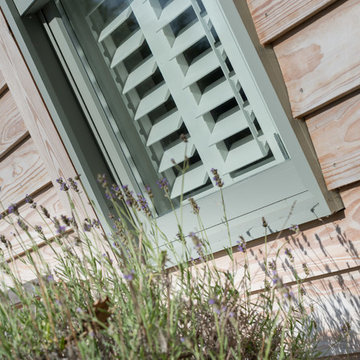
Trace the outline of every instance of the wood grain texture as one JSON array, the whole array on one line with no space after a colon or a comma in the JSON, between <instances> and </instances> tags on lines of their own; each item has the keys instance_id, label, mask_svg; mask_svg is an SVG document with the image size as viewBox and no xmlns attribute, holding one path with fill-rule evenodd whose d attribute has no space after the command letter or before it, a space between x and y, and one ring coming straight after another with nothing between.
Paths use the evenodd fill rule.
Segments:
<instances>
[{"instance_id":1,"label":"wood grain texture","mask_svg":"<svg viewBox=\"0 0 360 360\"><path fill-rule=\"evenodd\" d=\"M0 159L15 145L17 144L29 134L15 104L10 92L8 90L0 99Z\"/></svg>"},{"instance_id":2,"label":"wood grain texture","mask_svg":"<svg viewBox=\"0 0 360 360\"><path fill-rule=\"evenodd\" d=\"M300 232L287 231L279 238L275 235L269 237L266 248L264 244L264 239L260 239L247 243L248 248L246 254L248 258L250 272L252 276L251 289L255 291L263 288L265 276L264 269L264 260L267 252L268 263L276 259L277 271L286 284L295 281L295 271L300 278L311 279L326 274L330 275L340 271L350 271L360 265L360 184L355 187L342 191L341 195L346 209L343 217L334 215L325 222L317 221L308 225L300 226ZM232 264L225 252L216 254L214 265L225 272ZM235 249L234 257L237 263L237 279L239 280L243 277L245 259L244 254ZM291 256L288 255L286 250L290 251ZM307 270L303 267L305 263Z\"/></svg>"},{"instance_id":3,"label":"wood grain texture","mask_svg":"<svg viewBox=\"0 0 360 360\"><path fill-rule=\"evenodd\" d=\"M358 55L360 51L360 42L354 40L360 38L360 2L356 0L348 0L317 19L313 22L274 46L274 49L278 59L288 91L292 110L294 117L302 117L338 98L343 96L360 87L360 60Z\"/></svg>"},{"instance_id":4,"label":"wood grain texture","mask_svg":"<svg viewBox=\"0 0 360 360\"><path fill-rule=\"evenodd\" d=\"M44 164L35 145L33 140L29 139L8 156L0 162L0 183L1 189L0 196L0 200L3 206L7 207L12 203L17 203L25 198L26 194L34 192L43 187L51 181Z\"/></svg>"},{"instance_id":5,"label":"wood grain texture","mask_svg":"<svg viewBox=\"0 0 360 360\"><path fill-rule=\"evenodd\" d=\"M44 244L44 241L33 228L36 226L41 226L46 237L48 239L52 238L56 233L53 223L48 219L46 225L41 216L37 210L32 208L29 204L25 204L18 209L23 219L28 223L29 229L28 231L29 235L26 234L17 223L18 217L13 214L4 219L0 220L0 234L4 235L10 242L12 246L12 249L8 249L1 243L0 248L4 251L5 259L7 260L24 253L24 251L32 247L34 241L37 245ZM47 208L51 215L60 218L61 213L68 216L62 204L54 187L51 188L40 194L34 198L38 209L41 205ZM10 221L14 224L13 226Z\"/></svg>"},{"instance_id":6,"label":"wood grain texture","mask_svg":"<svg viewBox=\"0 0 360 360\"><path fill-rule=\"evenodd\" d=\"M338 0L270 0L247 0L248 4L261 44L265 45L273 41L318 12Z\"/></svg>"},{"instance_id":7,"label":"wood grain texture","mask_svg":"<svg viewBox=\"0 0 360 360\"><path fill-rule=\"evenodd\" d=\"M0 67L4 75L5 79L31 137L39 150L40 155L54 184L57 178L61 177L66 179L70 177L74 178L77 174L75 169L63 144L43 100L14 39L7 25L3 14L0 9ZM95 213L88 200L84 192L82 192L83 200L87 207L86 211L83 212L83 217L86 217L86 212L91 218L96 217ZM60 198L66 208L69 206L68 200L66 194L59 193ZM75 200L78 209L82 213L82 208L81 201Z\"/></svg>"},{"instance_id":8,"label":"wood grain texture","mask_svg":"<svg viewBox=\"0 0 360 360\"><path fill-rule=\"evenodd\" d=\"M360 180L360 94L356 95L312 117L308 118L306 122L319 160L328 189L335 189L352 183Z\"/></svg>"}]
</instances>

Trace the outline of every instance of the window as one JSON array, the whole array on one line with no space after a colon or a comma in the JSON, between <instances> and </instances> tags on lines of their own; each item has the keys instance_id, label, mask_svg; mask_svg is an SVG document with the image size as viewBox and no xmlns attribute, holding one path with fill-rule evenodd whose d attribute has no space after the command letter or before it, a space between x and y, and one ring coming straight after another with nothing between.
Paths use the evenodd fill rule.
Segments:
<instances>
[{"instance_id":1,"label":"window","mask_svg":"<svg viewBox=\"0 0 360 360\"><path fill-rule=\"evenodd\" d=\"M213 249L219 251L227 242L220 237L223 216L217 188L211 173L211 168L217 168L225 184L224 193L228 215L234 236L241 234L250 239L262 236L260 217L266 216L273 231L329 214L331 210L327 203L280 104L234 5L232 0L58 0L56 11L53 6L44 11L49 35L88 115L89 120L115 178L145 195L144 187L149 184L156 193L155 210L159 223L166 227L170 236L176 235L177 227L168 202L156 189L156 182L164 176L169 180L171 197L175 205L179 205L180 193L184 194L184 217L185 231L193 231L197 224L185 199L191 196L197 200L203 213L205 225L214 238ZM189 167L183 177L179 170L185 156L188 160ZM60 16L53 16L58 11Z\"/></svg>"}]
</instances>

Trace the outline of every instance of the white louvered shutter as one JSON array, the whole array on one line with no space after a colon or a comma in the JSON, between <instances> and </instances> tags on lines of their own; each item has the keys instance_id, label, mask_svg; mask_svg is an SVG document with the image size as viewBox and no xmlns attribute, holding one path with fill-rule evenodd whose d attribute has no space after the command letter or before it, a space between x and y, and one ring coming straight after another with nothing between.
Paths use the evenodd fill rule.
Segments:
<instances>
[{"instance_id":1,"label":"white louvered shutter","mask_svg":"<svg viewBox=\"0 0 360 360\"><path fill-rule=\"evenodd\" d=\"M216 28L216 9L213 5L214 0L145 0L123 1L119 0L115 9L117 16L94 33L123 98L136 125L143 144L148 150L149 158L159 175L167 177L171 185L171 197L176 198L181 194L206 194L215 189L210 168L217 168L227 186L280 162L286 158L286 154L282 151L280 138L271 120L255 108L246 91L245 79L231 56L232 49L236 44L224 36L224 42L221 28ZM190 166L183 178L176 165L182 164L184 157L188 157ZM104 2L99 3L88 16L90 22L93 18ZM178 137L184 133L188 139L187 144Z\"/></svg>"}]
</instances>

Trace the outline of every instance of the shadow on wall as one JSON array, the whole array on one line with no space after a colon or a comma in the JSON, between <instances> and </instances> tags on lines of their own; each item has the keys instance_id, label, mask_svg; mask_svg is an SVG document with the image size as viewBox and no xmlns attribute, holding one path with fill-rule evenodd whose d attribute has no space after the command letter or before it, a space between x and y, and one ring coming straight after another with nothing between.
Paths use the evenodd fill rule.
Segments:
<instances>
[{"instance_id":1,"label":"shadow on wall","mask_svg":"<svg viewBox=\"0 0 360 360\"><path fill-rule=\"evenodd\" d=\"M317 323L317 329L321 336L320 350L332 360L335 354L358 353L353 359L360 359L360 257L359 253L360 235L360 203L359 199L360 183L350 189L351 195L345 211L334 215L330 217L289 229L279 234L270 234L267 238L267 246L264 245L264 238L253 241L247 244L247 255L250 272L252 276L251 287L254 294L261 292L265 281L264 258L276 268L277 272L286 286L292 287L293 292L301 291L304 295L304 306L313 313ZM245 254L237 250L234 256L237 262L237 276L241 279L243 275ZM228 268L229 264L224 253L217 253L215 261L216 266L224 270ZM301 289L297 285L296 278L302 279Z\"/></svg>"},{"instance_id":2,"label":"shadow on wall","mask_svg":"<svg viewBox=\"0 0 360 360\"><path fill-rule=\"evenodd\" d=\"M349 273L336 275L331 280L327 279L323 279L312 282L307 287L306 292L309 309L313 311L318 325L318 330L321 334L320 350L324 351L326 355L332 355L342 353L351 353L360 352L360 269Z\"/></svg>"}]
</instances>

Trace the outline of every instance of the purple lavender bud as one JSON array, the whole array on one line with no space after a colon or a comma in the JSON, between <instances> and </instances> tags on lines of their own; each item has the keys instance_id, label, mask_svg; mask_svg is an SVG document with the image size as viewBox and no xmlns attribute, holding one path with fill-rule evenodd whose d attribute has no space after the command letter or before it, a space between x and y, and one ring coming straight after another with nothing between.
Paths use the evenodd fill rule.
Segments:
<instances>
[{"instance_id":1,"label":"purple lavender bud","mask_svg":"<svg viewBox=\"0 0 360 360\"><path fill-rule=\"evenodd\" d=\"M34 202L32 198L27 194L26 194L25 198L25 202L29 204L32 204Z\"/></svg>"},{"instance_id":2,"label":"purple lavender bud","mask_svg":"<svg viewBox=\"0 0 360 360\"><path fill-rule=\"evenodd\" d=\"M85 232L90 232L92 227L92 224L88 222L84 222L83 228Z\"/></svg>"},{"instance_id":3,"label":"purple lavender bud","mask_svg":"<svg viewBox=\"0 0 360 360\"><path fill-rule=\"evenodd\" d=\"M157 183L159 185L160 189L168 190L169 184L167 179L165 178L160 179Z\"/></svg>"},{"instance_id":4,"label":"purple lavender bud","mask_svg":"<svg viewBox=\"0 0 360 360\"><path fill-rule=\"evenodd\" d=\"M58 226L56 232L58 232L56 233L60 235L64 233L65 233L66 229L66 226L60 226L62 225Z\"/></svg>"}]
</instances>

